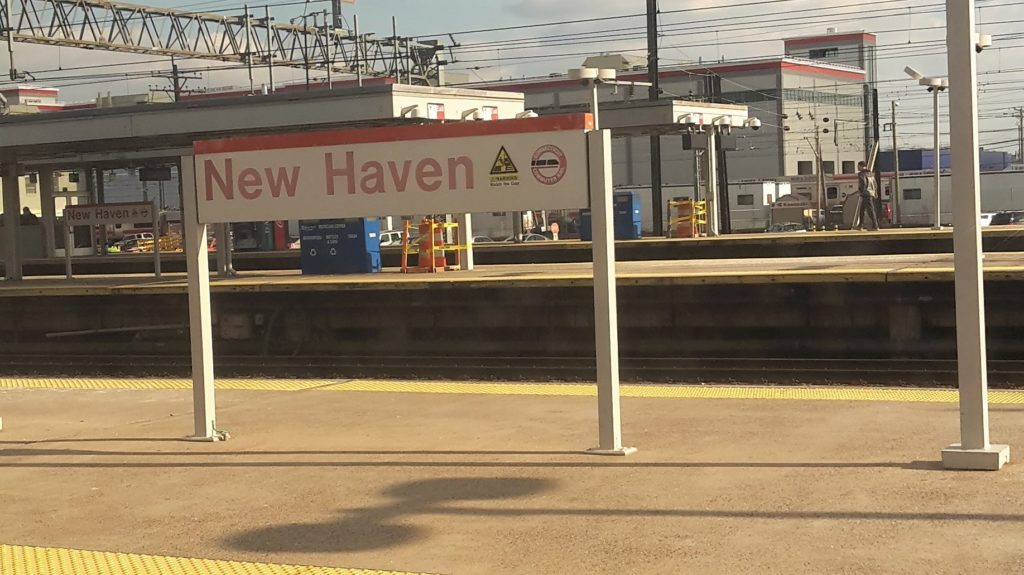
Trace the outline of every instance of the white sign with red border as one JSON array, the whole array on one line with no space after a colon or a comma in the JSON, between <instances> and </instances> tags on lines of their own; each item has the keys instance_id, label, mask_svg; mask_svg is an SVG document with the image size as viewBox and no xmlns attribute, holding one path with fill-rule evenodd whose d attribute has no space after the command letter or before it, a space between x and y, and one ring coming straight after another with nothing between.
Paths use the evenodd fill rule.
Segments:
<instances>
[{"instance_id":1,"label":"white sign with red border","mask_svg":"<svg viewBox=\"0 0 1024 575\"><path fill-rule=\"evenodd\" d=\"M303 133L203 141L194 144L199 222L209 223L418 214L488 212L540 209L573 209L587 206L588 177L586 131L592 128L590 115L571 115L539 118Z\"/></svg>"}]
</instances>

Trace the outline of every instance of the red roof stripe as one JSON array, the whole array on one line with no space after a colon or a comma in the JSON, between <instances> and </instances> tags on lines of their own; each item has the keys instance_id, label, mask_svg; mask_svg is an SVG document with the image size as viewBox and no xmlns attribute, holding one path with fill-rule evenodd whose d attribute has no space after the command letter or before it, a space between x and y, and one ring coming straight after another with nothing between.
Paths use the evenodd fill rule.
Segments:
<instances>
[{"instance_id":1,"label":"red roof stripe","mask_svg":"<svg viewBox=\"0 0 1024 575\"><path fill-rule=\"evenodd\" d=\"M528 133L539 132L593 129L593 120L590 114L574 114L510 120L465 122L361 129L323 131L196 141L193 148L197 155L237 152L389 142Z\"/></svg>"}]
</instances>

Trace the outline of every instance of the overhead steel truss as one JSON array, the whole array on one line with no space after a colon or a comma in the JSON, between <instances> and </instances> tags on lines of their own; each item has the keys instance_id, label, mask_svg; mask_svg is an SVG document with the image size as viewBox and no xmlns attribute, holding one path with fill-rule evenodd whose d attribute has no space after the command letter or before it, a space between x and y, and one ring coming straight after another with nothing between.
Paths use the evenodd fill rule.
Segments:
<instances>
[{"instance_id":1,"label":"overhead steel truss","mask_svg":"<svg viewBox=\"0 0 1024 575\"><path fill-rule=\"evenodd\" d=\"M281 66L324 69L329 67L336 72L381 77L395 77L402 83L435 84L438 76L438 63L444 47L436 42L419 42L395 36L377 39L370 34L356 34L347 29L331 27L330 23L309 25L315 16L308 16L302 24L277 24L266 14L225 15L193 12L139 5L91 0L0 0L0 38L19 42L224 61L263 65Z\"/></svg>"}]
</instances>

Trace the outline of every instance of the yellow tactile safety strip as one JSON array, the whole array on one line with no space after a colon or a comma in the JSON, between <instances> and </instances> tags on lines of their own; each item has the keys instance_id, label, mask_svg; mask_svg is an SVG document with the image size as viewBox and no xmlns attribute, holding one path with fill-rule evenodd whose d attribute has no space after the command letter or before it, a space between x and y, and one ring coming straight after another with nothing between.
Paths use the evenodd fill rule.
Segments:
<instances>
[{"instance_id":1,"label":"yellow tactile safety strip","mask_svg":"<svg viewBox=\"0 0 1024 575\"><path fill-rule=\"evenodd\" d=\"M678 385L622 385L621 390L622 397L635 398L697 399L801 400L955 403L959 400L956 390L940 389L829 387L786 387L706 386ZM216 388L223 390L296 392L316 390L342 392L413 393L438 394L565 396L596 396L596 386L591 384L470 383L387 380L358 380L346 381L328 380L218 379ZM182 378L125 379L109 378L0 378L0 389L42 388L80 390L189 390L192 381ZM1024 391L990 391L989 398L991 404L1024 404Z\"/></svg>"},{"instance_id":2,"label":"yellow tactile safety strip","mask_svg":"<svg viewBox=\"0 0 1024 575\"><path fill-rule=\"evenodd\" d=\"M130 390L188 390L192 385L191 380L182 378L0 378L0 389L37 388L91 390L125 389ZM242 379L217 379L216 389L255 391L300 391L337 384L338 380Z\"/></svg>"},{"instance_id":3,"label":"yellow tactile safety strip","mask_svg":"<svg viewBox=\"0 0 1024 575\"><path fill-rule=\"evenodd\" d=\"M407 573L390 571L253 563L90 551L84 551L68 549L0 545L0 574L5 575L412 575Z\"/></svg>"},{"instance_id":4,"label":"yellow tactile safety strip","mask_svg":"<svg viewBox=\"0 0 1024 575\"><path fill-rule=\"evenodd\" d=\"M623 397L637 398L802 400L864 401L954 403L959 400L956 390L865 388L834 388L711 386L658 385L623 385L620 392ZM589 384L444 383L388 381L353 381L326 387L323 389L345 391L451 394L579 396L596 396L596 385ZM1024 404L1024 391L992 391L989 395L990 404Z\"/></svg>"}]
</instances>

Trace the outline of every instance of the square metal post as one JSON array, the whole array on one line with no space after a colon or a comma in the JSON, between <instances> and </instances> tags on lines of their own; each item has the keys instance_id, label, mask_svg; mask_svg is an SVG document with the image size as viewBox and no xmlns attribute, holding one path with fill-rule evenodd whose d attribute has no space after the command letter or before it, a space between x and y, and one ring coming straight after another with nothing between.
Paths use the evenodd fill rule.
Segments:
<instances>
[{"instance_id":1,"label":"square metal post","mask_svg":"<svg viewBox=\"0 0 1024 575\"><path fill-rule=\"evenodd\" d=\"M226 439L227 435L216 430L212 335L212 317L210 301L209 266L207 243L207 225L199 222L194 160L193 155L180 158L179 179L182 195L182 231L185 244L188 291L195 431L189 440L202 441L217 441Z\"/></svg>"},{"instance_id":2,"label":"square metal post","mask_svg":"<svg viewBox=\"0 0 1024 575\"><path fill-rule=\"evenodd\" d=\"M44 233L45 254L47 258L56 258L56 213L54 199L54 193L57 186L54 168L45 167L40 169L38 176L38 180L41 208L42 222Z\"/></svg>"},{"instance_id":3,"label":"square metal post","mask_svg":"<svg viewBox=\"0 0 1024 575\"><path fill-rule=\"evenodd\" d=\"M942 452L943 466L949 469L998 470L1009 461L1009 446L989 444L989 434L984 293L980 220L980 190L977 115L977 89L975 39L975 0L947 0L947 45L950 93L951 160L953 197L954 253L958 372L960 406L961 442L950 446Z\"/></svg>"},{"instance_id":4,"label":"square metal post","mask_svg":"<svg viewBox=\"0 0 1024 575\"><path fill-rule=\"evenodd\" d=\"M592 220L592 236L598 401L599 429L599 446L588 451L593 454L606 455L627 455L637 452L635 448L623 447L621 437L619 374L619 360L613 214L613 186L610 130L588 132L589 177L590 197Z\"/></svg>"},{"instance_id":5,"label":"square metal post","mask_svg":"<svg viewBox=\"0 0 1024 575\"><path fill-rule=\"evenodd\" d=\"M4 242L4 252L3 256L5 273L5 279L12 280L19 280L23 278L20 244L20 216L21 212L20 193L20 184L17 163L14 158L5 158L3 162L2 171Z\"/></svg>"},{"instance_id":6,"label":"square metal post","mask_svg":"<svg viewBox=\"0 0 1024 575\"><path fill-rule=\"evenodd\" d=\"M472 219L472 214L468 213L456 214L456 221L459 226L458 228L460 241L460 245L465 247L465 249L460 249L461 270L470 271L474 269L474 257Z\"/></svg>"}]
</instances>

